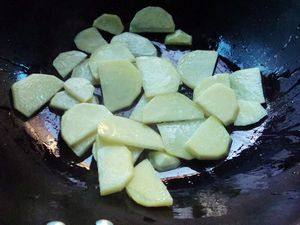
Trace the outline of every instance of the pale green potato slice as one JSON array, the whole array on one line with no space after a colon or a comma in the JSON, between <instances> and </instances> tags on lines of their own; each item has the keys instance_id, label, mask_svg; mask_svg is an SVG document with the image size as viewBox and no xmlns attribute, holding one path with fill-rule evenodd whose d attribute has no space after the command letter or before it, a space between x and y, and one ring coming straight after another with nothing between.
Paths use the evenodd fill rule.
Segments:
<instances>
[{"instance_id":1,"label":"pale green potato slice","mask_svg":"<svg viewBox=\"0 0 300 225\"><path fill-rule=\"evenodd\" d=\"M61 135L64 140L69 146L73 146L90 136L95 135L97 131L98 124L107 117L112 116L111 112L102 105L98 105L89 103L81 103L76 105L64 113L61 120Z\"/></svg>"},{"instance_id":2,"label":"pale green potato slice","mask_svg":"<svg viewBox=\"0 0 300 225\"><path fill-rule=\"evenodd\" d=\"M143 110L145 106L149 101L145 96L146 95L142 95L142 96L134 108L129 118L136 121L141 122L143 122Z\"/></svg>"},{"instance_id":3,"label":"pale green potato slice","mask_svg":"<svg viewBox=\"0 0 300 225\"><path fill-rule=\"evenodd\" d=\"M175 33L169 34L165 37L165 39L164 43L167 45L192 45L192 36L183 31L179 29L174 32Z\"/></svg>"},{"instance_id":4,"label":"pale green potato slice","mask_svg":"<svg viewBox=\"0 0 300 225\"><path fill-rule=\"evenodd\" d=\"M93 135L91 136L86 138L80 142L75 145L71 146L72 151L78 156L80 157L85 154L87 150L92 146L94 141L95 141L95 136L97 135Z\"/></svg>"},{"instance_id":5,"label":"pale green potato slice","mask_svg":"<svg viewBox=\"0 0 300 225\"><path fill-rule=\"evenodd\" d=\"M93 76L90 69L89 64L89 60L87 59L78 65L73 69L71 77L74 78L83 78L89 80L93 85L97 84L97 81Z\"/></svg>"},{"instance_id":6,"label":"pale green potato slice","mask_svg":"<svg viewBox=\"0 0 300 225\"><path fill-rule=\"evenodd\" d=\"M161 151L164 149L164 144L163 146L162 140L159 134L149 127L143 124L123 117L114 116L112 117L108 117L99 123L98 129L98 133L103 140L109 142L126 145L126 146L130 146L147 149L151 149Z\"/></svg>"},{"instance_id":7,"label":"pale green potato slice","mask_svg":"<svg viewBox=\"0 0 300 225\"><path fill-rule=\"evenodd\" d=\"M74 41L74 42L76 46L79 50L84 51L88 53L92 53L98 48L103 45L107 44L107 42L98 31L96 28L92 27L90 27L80 32L75 36Z\"/></svg>"},{"instance_id":8,"label":"pale green potato slice","mask_svg":"<svg viewBox=\"0 0 300 225\"><path fill-rule=\"evenodd\" d=\"M82 78L70 78L64 83L64 87L67 93L69 94L77 100L81 102L86 102L92 99L95 88L94 87L90 82L89 80Z\"/></svg>"},{"instance_id":9,"label":"pale green potato slice","mask_svg":"<svg viewBox=\"0 0 300 225\"><path fill-rule=\"evenodd\" d=\"M141 77L139 72L137 68L131 63L122 59L121 61L107 61L100 64L98 72L100 77L101 86L103 95L104 104L111 112L116 111L131 105L141 92L142 84Z\"/></svg>"},{"instance_id":10,"label":"pale green potato slice","mask_svg":"<svg viewBox=\"0 0 300 225\"><path fill-rule=\"evenodd\" d=\"M240 100L255 101L260 103L264 103L265 101L262 84L261 78L261 74L259 68L248 68L250 69L246 69L240 70L235 72L230 75L230 81L231 87L235 92L238 100L239 99Z\"/></svg>"},{"instance_id":11,"label":"pale green potato slice","mask_svg":"<svg viewBox=\"0 0 300 225\"><path fill-rule=\"evenodd\" d=\"M103 14L93 21L93 26L99 28L97 29L103 30L112 34L116 34L115 35L122 33L124 29L124 27L120 18L120 17L114 14Z\"/></svg>"},{"instance_id":12,"label":"pale green potato slice","mask_svg":"<svg viewBox=\"0 0 300 225\"><path fill-rule=\"evenodd\" d=\"M230 82L229 75L228 73L225 73L221 74L216 74L212 76L205 78L197 85L193 92L193 100L197 99L206 89L213 85L217 83L220 83L230 88Z\"/></svg>"},{"instance_id":13,"label":"pale green potato slice","mask_svg":"<svg viewBox=\"0 0 300 225\"><path fill-rule=\"evenodd\" d=\"M202 160L215 160L220 159L224 157L228 154L228 150L231 142L230 136L222 124L219 120L212 116L202 123L190 139L188 140L187 145L188 149L192 155L194 155L197 159Z\"/></svg>"},{"instance_id":14,"label":"pale green potato slice","mask_svg":"<svg viewBox=\"0 0 300 225\"><path fill-rule=\"evenodd\" d=\"M66 91L61 91L57 93L56 93L54 97L51 99L49 107L60 110L65 111L71 108L77 104L81 103L67 93Z\"/></svg>"},{"instance_id":15,"label":"pale green potato slice","mask_svg":"<svg viewBox=\"0 0 300 225\"><path fill-rule=\"evenodd\" d=\"M170 206L173 204L173 200L171 196L166 187L160 179L157 174L150 162L146 159L139 163L134 169L134 173L133 177L126 187L126 190L129 196L137 203L143 206L150 207L157 207Z\"/></svg>"},{"instance_id":16,"label":"pale green potato slice","mask_svg":"<svg viewBox=\"0 0 300 225\"><path fill-rule=\"evenodd\" d=\"M192 136L197 129L204 120L204 119L200 120L184 121L165 123L162 123L157 125L159 131L161 135L163 142L165 146L165 151L171 155L188 160L190 160L194 158L194 156L190 154L190 153L187 148L186 144L187 142Z\"/></svg>"},{"instance_id":17,"label":"pale green potato slice","mask_svg":"<svg viewBox=\"0 0 300 225\"><path fill-rule=\"evenodd\" d=\"M192 101L187 97L179 93L171 93L169 94L159 95L150 100L144 108L143 113L143 123L156 123L165 122L178 121L189 120L200 119L204 118L204 114L197 105L197 104Z\"/></svg>"},{"instance_id":18,"label":"pale green potato slice","mask_svg":"<svg viewBox=\"0 0 300 225\"><path fill-rule=\"evenodd\" d=\"M128 147L128 148L131 152L132 154L132 158L134 164L142 153L144 149L133 147Z\"/></svg>"},{"instance_id":19,"label":"pale green potato slice","mask_svg":"<svg viewBox=\"0 0 300 225\"><path fill-rule=\"evenodd\" d=\"M174 32L175 28L175 25L172 17L167 11L160 7L155 7L149 6L147 7L142 9L137 12L132 20L130 24L130 32L137 33L147 32L156 33L169 33Z\"/></svg>"},{"instance_id":20,"label":"pale green potato slice","mask_svg":"<svg viewBox=\"0 0 300 225\"><path fill-rule=\"evenodd\" d=\"M168 59L156 57L138 57L136 62L137 66L140 71L142 76L143 86L145 93L146 97L151 97L162 94L169 93L177 92L180 82L180 76L176 69L173 65Z\"/></svg>"},{"instance_id":21,"label":"pale green potato slice","mask_svg":"<svg viewBox=\"0 0 300 225\"><path fill-rule=\"evenodd\" d=\"M205 90L195 101L207 112L211 115L213 115L223 122L224 125L228 125L234 122L237 116L239 108L235 94L233 90L222 84L218 83L216 83L210 87Z\"/></svg>"},{"instance_id":22,"label":"pale green potato slice","mask_svg":"<svg viewBox=\"0 0 300 225\"><path fill-rule=\"evenodd\" d=\"M118 192L124 189L127 184L133 176L133 168L132 155L130 151L124 146L103 146L97 153L97 161L99 181L100 191L100 195L103 196Z\"/></svg>"},{"instance_id":23,"label":"pale green potato slice","mask_svg":"<svg viewBox=\"0 0 300 225\"><path fill-rule=\"evenodd\" d=\"M177 168L180 164L180 160L177 158L173 156L163 152L150 152L148 156L150 161L152 165L157 171L162 171L160 172L171 170Z\"/></svg>"},{"instance_id":24,"label":"pale green potato slice","mask_svg":"<svg viewBox=\"0 0 300 225\"><path fill-rule=\"evenodd\" d=\"M155 47L150 40L144 37L137 34L126 32L123 33L113 37L111 41L111 43L115 43L120 42L126 44L131 52L135 57L144 56L155 56L157 55L157 51Z\"/></svg>"},{"instance_id":25,"label":"pale green potato slice","mask_svg":"<svg viewBox=\"0 0 300 225\"><path fill-rule=\"evenodd\" d=\"M187 53L182 57L181 57L179 61L178 60L177 68L181 76L181 79L184 84L193 89L198 85L200 84L200 81L207 77L211 76L213 74L218 55L219 54L215 51L205 50L198 50Z\"/></svg>"},{"instance_id":26,"label":"pale green potato slice","mask_svg":"<svg viewBox=\"0 0 300 225\"><path fill-rule=\"evenodd\" d=\"M29 117L43 106L47 102L51 99L51 97L57 93L63 86L63 82L55 76L42 74L32 74L27 77L13 84L11 88L12 89L12 93L14 108L26 116Z\"/></svg>"},{"instance_id":27,"label":"pale green potato slice","mask_svg":"<svg viewBox=\"0 0 300 225\"><path fill-rule=\"evenodd\" d=\"M73 50L71 51L64 52L60 53L55 59L54 58L53 65L57 71L63 78L67 76L73 69L76 66L82 62L87 56L85 53L79 51Z\"/></svg>"},{"instance_id":28,"label":"pale green potato slice","mask_svg":"<svg viewBox=\"0 0 300 225\"><path fill-rule=\"evenodd\" d=\"M109 44L102 46L92 53L92 54L89 60L89 64L93 77L97 80L99 80L98 71L98 66L104 61L122 60L126 60L132 62L136 61L134 57L128 48L124 43L111 43L113 44Z\"/></svg>"},{"instance_id":29,"label":"pale green potato slice","mask_svg":"<svg viewBox=\"0 0 300 225\"><path fill-rule=\"evenodd\" d=\"M249 101L239 100L238 102L239 108L239 112L235 121L234 120L234 125L237 126L246 126L252 124L253 124L259 121L267 115L267 111L263 108L259 102Z\"/></svg>"}]
</instances>

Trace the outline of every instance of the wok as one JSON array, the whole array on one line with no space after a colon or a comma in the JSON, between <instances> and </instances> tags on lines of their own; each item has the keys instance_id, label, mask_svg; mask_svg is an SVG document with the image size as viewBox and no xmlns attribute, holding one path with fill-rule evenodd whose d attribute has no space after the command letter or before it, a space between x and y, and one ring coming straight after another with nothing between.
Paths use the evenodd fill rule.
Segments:
<instances>
[{"instance_id":1,"label":"wok","mask_svg":"<svg viewBox=\"0 0 300 225\"><path fill-rule=\"evenodd\" d=\"M50 0L46 1L22 0L7 1L3 0L0 7L0 186L0 225L26 224L31 225L44 224L48 221L59 220L72 225L94 224L96 220L103 218L111 220L115 224L129 225L158 224L252 224L281 225L300 224L300 131L300 5L298 0L288 0L266 1L261 0L245 1L102 1L68 1ZM59 52L74 49L73 39L76 33L92 24L93 19L105 12L118 14L126 25L127 30L130 21L136 11L148 5L160 5L173 15L176 26L193 35L193 49L216 49L220 55L215 72L230 71L257 66L262 69L264 90L267 102L268 117L255 125L237 129L229 128L233 137L233 143L228 158L217 162L183 162L183 168L174 172L162 174L174 199L174 207L168 208L150 209L138 206L129 199L124 192L106 197L99 197L95 164L88 156L78 159L67 148L59 136L59 121L60 117L45 107L28 120L12 109L10 88L13 83L34 72L57 74L51 65L52 61ZM188 48L174 48L161 45L164 35L148 35L147 36L154 41L164 56L176 61ZM187 88L181 87L181 92L190 93ZM112 37L102 32L106 38Z\"/></svg>"}]
</instances>

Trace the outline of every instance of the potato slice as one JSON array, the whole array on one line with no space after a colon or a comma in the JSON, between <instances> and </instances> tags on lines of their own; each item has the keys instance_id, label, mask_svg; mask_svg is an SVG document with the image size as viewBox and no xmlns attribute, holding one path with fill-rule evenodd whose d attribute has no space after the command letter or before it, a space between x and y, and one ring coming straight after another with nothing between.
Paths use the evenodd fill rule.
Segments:
<instances>
[{"instance_id":1,"label":"potato slice","mask_svg":"<svg viewBox=\"0 0 300 225\"><path fill-rule=\"evenodd\" d=\"M163 150L164 148L160 135L153 130L149 127L143 124L123 117L114 116L112 117L108 117L104 120L99 123L98 129L98 133L103 140L109 142L126 145L127 146L157 150Z\"/></svg>"},{"instance_id":2,"label":"potato slice","mask_svg":"<svg viewBox=\"0 0 300 225\"><path fill-rule=\"evenodd\" d=\"M107 117L112 116L111 112L102 105L98 105L89 103L81 103L76 105L69 110L64 113L61 120L61 133L62 137L66 142L69 146L73 146L85 139L97 133L97 127L100 122Z\"/></svg>"},{"instance_id":3,"label":"potato slice","mask_svg":"<svg viewBox=\"0 0 300 225\"><path fill-rule=\"evenodd\" d=\"M143 121L143 112L144 106L150 101L144 96L146 95L142 95L142 96L134 108L129 118L136 121L141 122Z\"/></svg>"},{"instance_id":4,"label":"potato slice","mask_svg":"<svg viewBox=\"0 0 300 225\"><path fill-rule=\"evenodd\" d=\"M132 153L132 157L133 163L135 163L142 153L144 149L140 148L132 147L128 147L128 148L131 152Z\"/></svg>"},{"instance_id":5,"label":"potato slice","mask_svg":"<svg viewBox=\"0 0 300 225\"><path fill-rule=\"evenodd\" d=\"M235 94L233 90L220 83L216 83L210 87L205 90L195 101L200 104L201 107L207 112L211 115L213 115L223 122L224 125L228 125L234 122L237 116L239 110Z\"/></svg>"},{"instance_id":6,"label":"potato slice","mask_svg":"<svg viewBox=\"0 0 300 225\"><path fill-rule=\"evenodd\" d=\"M89 137L87 137L87 138L72 146L71 147L72 151L79 157L80 157L85 154L87 150L92 146L94 141L95 141L95 136L97 135L93 135Z\"/></svg>"},{"instance_id":7,"label":"potato slice","mask_svg":"<svg viewBox=\"0 0 300 225\"><path fill-rule=\"evenodd\" d=\"M132 180L126 185L126 190L128 194L134 201L143 206L150 207L155 207L170 206L173 204L173 200L171 196L166 187L157 175L151 164L148 160L144 160L137 165L134 169L134 174Z\"/></svg>"},{"instance_id":8,"label":"potato slice","mask_svg":"<svg viewBox=\"0 0 300 225\"><path fill-rule=\"evenodd\" d=\"M89 65L89 60L87 59L78 65L73 69L71 77L74 78L83 78L89 80L93 85L97 84L97 82L95 78L92 75Z\"/></svg>"},{"instance_id":9,"label":"potato slice","mask_svg":"<svg viewBox=\"0 0 300 225\"><path fill-rule=\"evenodd\" d=\"M84 51L88 53L92 53L98 48L106 44L107 44L107 42L98 31L96 28L92 27L90 28L88 28L80 32L75 36L74 41L74 42L76 46L79 50Z\"/></svg>"},{"instance_id":10,"label":"potato slice","mask_svg":"<svg viewBox=\"0 0 300 225\"><path fill-rule=\"evenodd\" d=\"M174 32L175 33L169 34L165 37L165 39L164 43L167 45L192 45L192 36L179 29Z\"/></svg>"},{"instance_id":11,"label":"potato slice","mask_svg":"<svg viewBox=\"0 0 300 225\"><path fill-rule=\"evenodd\" d=\"M67 93L66 91L62 91L57 93L56 93L54 97L51 99L50 104L49 106L52 108L65 111L71 108L77 104L81 103Z\"/></svg>"},{"instance_id":12,"label":"potato slice","mask_svg":"<svg viewBox=\"0 0 300 225\"><path fill-rule=\"evenodd\" d=\"M194 155L197 159L202 160L216 160L222 158L228 154L228 151L231 140L230 136L222 124L219 120L212 116L200 125L200 126L189 140L188 139L187 145L188 149L192 155Z\"/></svg>"},{"instance_id":13,"label":"potato slice","mask_svg":"<svg viewBox=\"0 0 300 225\"><path fill-rule=\"evenodd\" d=\"M90 82L89 80L82 78L70 78L64 83L64 87L68 94L69 94L77 100L81 102L86 102L92 99L95 88L94 87Z\"/></svg>"},{"instance_id":14,"label":"potato slice","mask_svg":"<svg viewBox=\"0 0 300 225\"><path fill-rule=\"evenodd\" d=\"M205 78L197 85L193 92L193 100L197 99L206 89L213 85L217 83L220 83L230 88L230 82L229 75L228 73L225 73L221 74L216 74L216 75Z\"/></svg>"},{"instance_id":15,"label":"potato slice","mask_svg":"<svg viewBox=\"0 0 300 225\"><path fill-rule=\"evenodd\" d=\"M258 102L250 101L239 100L238 102L239 108L239 112L235 121L234 120L234 125L237 126L246 126L252 124L253 124L259 121L267 115L267 112Z\"/></svg>"},{"instance_id":16,"label":"potato slice","mask_svg":"<svg viewBox=\"0 0 300 225\"><path fill-rule=\"evenodd\" d=\"M133 170L132 155L130 151L124 146L103 146L97 153L97 161L99 181L100 191L100 196L108 195L123 190L127 184L133 176Z\"/></svg>"},{"instance_id":17,"label":"potato slice","mask_svg":"<svg viewBox=\"0 0 300 225\"><path fill-rule=\"evenodd\" d=\"M166 153L162 152L150 152L149 155L149 159L153 167L157 170L162 172L165 171L171 170L177 168L180 164L180 160L177 158Z\"/></svg>"},{"instance_id":18,"label":"potato slice","mask_svg":"<svg viewBox=\"0 0 300 225\"><path fill-rule=\"evenodd\" d=\"M31 74L31 75L17 82L12 85L12 93L14 108L26 116L29 117L43 106L47 102L51 99L51 97L63 87L63 82L55 76L42 74Z\"/></svg>"},{"instance_id":19,"label":"potato slice","mask_svg":"<svg viewBox=\"0 0 300 225\"><path fill-rule=\"evenodd\" d=\"M99 73L104 101L104 105L111 111L116 111L126 107L130 106L140 93L142 87L142 83L140 74L136 67L129 62L124 60L119 61L107 61L102 63L99 67Z\"/></svg>"},{"instance_id":20,"label":"potato slice","mask_svg":"<svg viewBox=\"0 0 300 225\"><path fill-rule=\"evenodd\" d=\"M177 92L180 82L180 77L176 69L169 60L163 58L155 57L138 57L136 62L138 68L141 72L143 82L143 86L145 93L146 97L151 97L162 94L168 93Z\"/></svg>"},{"instance_id":21,"label":"potato slice","mask_svg":"<svg viewBox=\"0 0 300 225\"><path fill-rule=\"evenodd\" d=\"M53 65L58 72L63 78L67 76L73 69L76 66L82 62L87 56L85 53L79 51L73 50L71 51L64 52L60 53L55 59L54 58Z\"/></svg>"},{"instance_id":22,"label":"potato slice","mask_svg":"<svg viewBox=\"0 0 300 225\"><path fill-rule=\"evenodd\" d=\"M135 60L134 56L132 54L125 44L121 43L112 43L114 44L109 44L102 46L95 51L94 51L89 60L89 64L93 77L97 80L99 80L98 71L98 65L104 61L123 60L131 61L129 62L134 62Z\"/></svg>"},{"instance_id":23,"label":"potato slice","mask_svg":"<svg viewBox=\"0 0 300 225\"><path fill-rule=\"evenodd\" d=\"M183 121L178 122L174 122L158 124L157 126L161 135L163 142L164 143L166 152L174 156L188 160L190 160L194 158L194 156L190 154L186 146L187 141L189 140L200 125L204 120L205 119L201 120Z\"/></svg>"},{"instance_id":24,"label":"potato slice","mask_svg":"<svg viewBox=\"0 0 300 225\"><path fill-rule=\"evenodd\" d=\"M155 56L157 55L157 51L155 47L150 40L144 37L137 34L126 32L123 33L113 37L111 41L111 43L122 43L126 44L131 52L135 57L144 56Z\"/></svg>"},{"instance_id":25,"label":"potato slice","mask_svg":"<svg viewBox=\"0 0 300 225\"><path fill-rule=\"evenodd\" d=\"M93 21L93 26L99 28L97 29L103 30L112 34L116 34L115 35L122 33L124 29L124 27L120 18L120 17L114 14L103 14Z\"/></svg>"},{"instance_id":26,"label":"potato slice","mask_svg":"<svg viewBox=\"0 0 300 225\"><path fill-rule=\"evenodd\" d=\"M155 123L175 121L191 120L204 118L203 112L199 108L195 103L185 96L179 93L171 93L157 96L150 100L148 104L144 107L143 114L143 123Z\"/></svg>"},{"instance_id":27,"label":"potato slice","mask_svg":"<svg viewBox=\"0 0 300 225\"><path fill-rule=\"evenodd\" d=\"M135 15L133 19L130 24L130 32L137 33L145 32L160 33L167 33L174 32L175 28L175 25L172 16L166 11L163 8L159 7L155 7L149 6L138 11Z\"/></svg>"},{"instance_id":28,"label":"potato slice","mask_svg":"<svg viewBox=\"0 0 300 225\"><path fill-rule=\"evenodd\" d=\"M262 85L261 76L259 68L249 68L251 69L246 69L240 70L235 72L230 75L230 80L231 88L235 91L237 98L238 99L240 100L255 101L260 103L264 103L265 101Z\"/></svg>"},{"instance_id":29,"label":"potato slice","mask_svg":"<svg viewBox=\"0 0 300 225\"><path fill-rule=\"evenodd\" d=\"M200 81L207 77L211 76L213 74L218 55L217 51L197 50L188 53L183 56L178 62L177 68L181 76L182 82L188 86L189 87L193 89L198 85L200 84Z\"/></svg>"}]
</instances>

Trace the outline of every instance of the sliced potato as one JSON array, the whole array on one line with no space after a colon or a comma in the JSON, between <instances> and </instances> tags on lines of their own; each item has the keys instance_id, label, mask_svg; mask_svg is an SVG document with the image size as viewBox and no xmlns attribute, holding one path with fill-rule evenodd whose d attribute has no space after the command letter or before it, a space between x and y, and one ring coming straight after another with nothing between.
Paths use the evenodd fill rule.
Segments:
<instances>
[{"instance_id":1,"label":"sliced potato","mask_svg":"<svg viewBox=\"0 0 300 225\"><path fill-rule=\"evenodd\" d=\"M155 7L149 6L138 11L135 15L133 19L130 24L130 32L137 33L145 32L160 33L167 33L174 32L175 28L175 25L172 16L166 11L160 7Z\"/></svg>"},{"instance_id":2,"label":"sliced potato","mask_svg":"<svg viewBox=\"0 0 300 225\"><path fill-rule=\"evenodd\" d=\"M180 160L177 158L166 153L162 152L150 152L149 155L149 159L152 165L156 170L161 171L166 171L171 170L177 168L180 164Z\"/></svg>"},{"instance_id":3,"label":"sliced potato","mask_svg":"<svg viewBox=\"0 0 300 225\"><path fill-rule=\"evenodd\" d=\"M169 34L165 37L165 39L164 43L167 45L192 45L192 36L179 29L174 32L175 33Z\"/></svg>"},{"instance_id":4,"label":"sliced potato","mask_svg":"<svg viewBox=\"0 0 300 225\"><path fill-rule=\"evenodd\" d=\"M91 136L86 138L78 143L72 146L71 147L72 150L76 155L80 157L92 146L94 141L95 141L95 136L97 135L91 135Z\"/></svg>"},{"instance_id":5,"label":"sliced potato","mask_svg":"<svg viewBox=\"0 0 300 225\"><path fill-rule=\"evenodd\" d=\"M151 164L148 160L144 160L137 165L134 169L134 174L132 180L126 185L126 190L128 194L134 201L143 206L150 207L155 207L170 206L173 204L173 200L171 196L166 187L157 175Z\"/></svg>"},{"instance_id":6,"label":"sliced potato","mask_svg":"<svg viewBox=\"0 0 300 225\"><path fill-rule=\"evenodd\" d=\"M188 149L192 155L194 155L197 159L202 160L216 160L222 158L228 154L228 151L231 140L230 136L222 124L219 120L212 116L202 123L190 139L188 140L187 145Z\"/></svg>"},{"instance_id":7,"label":"sliced potato","mask_svg":"<svg viewBox=\"0 0 300 225\"><path fill-rule=\"evenodd\" d=\"M143 112L144 106L150 101L144 96L146 95L142 95L142 96L134 108L129 118L136 121L141 122L143 121Z\"/></svg>"},{"instance_id":8,"label":"sliced potato","mask_svg":"<svg viewBox=\"0 0 300 225\"><path fill-rule=\"evenodd\" d=\"M64 87L67 93L69 94L77 100L81 102L86 102L92 99L95 88L94 87L90 82L89 80L82 78L70 78L64 83Z\"/></svg>"},{"instance_id":9,"label":"sliced potato","mask_svg":"<svg viewBox=\"0 0 300 225\"><path fill-rule=\"evenodd\" d=\"M203 120L181 121L177 122L163 123L157 125L158 128L162 138L163 142L164 143L166 152L174 156L188 160L190 160L194 158L194 156L190 154L190 153L187 148L186 144L188 140L189 140L200 125L204 120L203 118Z\"/></svg>"},{"instance_id":10,"label":"sliced potato","mask_svg":"<svg viewBox=\"0 0 300 225\"><path fill-rule=\"evenodd\" d=\"M163 150L164 148L160 135L153 130L149 127L141 123L126 118L115 116L111 116L113 117L108 117L104 120L99 123L98 129L98 133L103 140L109 142L126 145L127 146L157 150Z\"/></svg>"},{"instance_id":11,"label":"sliced potato","mask_svg":"<svg viewBox=\"0 0 300 225\"><path fill-rule=\"evenodd\" d=\"M261 76L259 68L249 68L251 69L246 69L240 70L235 72L230 75L230 81L231 87L235 92L238 99L240 100L255 101L260 103L264 103L265 101L262 85Z\"/></svg>"},{"instance_id":12,"label":"sliced potato","mask_svg":"<svg viewBox=\"0 0 300 225\"><path fill-rule=\"evenodd\" d=\"M131 152L132 154L132 158L134 164L142 153L144 149L140 148L132 147L128 147L128 148Z\"/></svg>"},{"instance_id":13,"label":"sliced potato","mask_svg":"<svg viewBox=\"0 0 300 225\"><path fill-rule=\"evenodd\" d=\"M92 27L90 28L88 28L80 32L75 36L74 41L74 42L76 46L79 50L84 51L88 53L92 53L98 48L103 45L107 44L107 42L98 31L96 28Z\"/></svg>"},{"instance_id":14,"label":"sliced potato","mask_svg":"<svg viewBox=\"0 0 300 225\"><path fill-rule=\"evenodd\" d=\"M50 103L50 107L53 108L60 110L65 111L71 108L77 104L81 103L67 93L66 91L62 91L57 93L56 93L54 97L51 99Z\"/></svg>"},{"instance_id":15,"label":"sliced potato","mask_svg":"<svg viewBox=\"0 0 300 225\"><path fill-rule=\"evenodd\" d=\"M119 42L126 44L131 52L135 57L144 56L155 56L157 55L157 51L155 47L150 40L144 37L137 34L126 32L123 33L113 37L111 41L111 43L115 43Z\"/></svg>"},{"instance_id":16,"label":"sliced potato","mask_svg":"<svg viewBox=\"0 0 300 225\"><path fill-rule=\"evenodd\" d=\"M43 106L47 102L51 99L52 96L56 94L63 86L63 82L55 76L42 74L31 74L31 75L17 82L12 85L12 93L14 108L26 116L29 117Z\"/></svg>"},{"instance_id":17,"label":"sliced potato","mask_svg":"<svg viewBox=\"0 0 300 225\"><path fill-rule=\"evenodd\" d=\"M67 144L71 147L77 144L83 140L97 133L97 127L100 122L107 117L112 115L111 112L102 105L98 105L89 103L81 103L76 105L69 110L64 113L61 120L61 133L62 137Z\"/></svg>"},{"instance_id":18,"label":"sliced potato","mask_svg":"<svg viewBox=\"0 0 300 225\"><path fill-rule=\"evenodd\" d=\"M138 68L141 72L143 82L143 86L145 93L146 97L151 97L162 94L168 93L177 92L180 82L180 77L176 69L169 60L163 58L155 57L138 57L136 62Z\"/></svg>"},{"instance_id":19,"label":"sliced potato","mask_svg":"<svg viewBox=\"0 0 300 225\"><path fill-rule=\"evenodd\" d=\"M195 101L200 104L201 107L207 112L211 115L213 115L223 122L224 125L228 125L234 122L237 116L239 110L235 94L233 90L220 83L216 83L210 87L205 90Z\"/></svg>"},{"instance_id":20,"label":"sliced potato","mask_svg":"<svg viewBox=\"0 0 300 225\"><path fill-rule=\"evenodd\" d=\"M211 76L213 74L218 55L217 51L197 50L188 53L183 56L178 62L177 68L181 76L182 82L188 86L189 87L193 89L198 85L200 84L200 81L207 77Z\"/></svg>"},{"instance_id":21,"label":"sliced potato","mask_svg":"<svg viewBox=\"0 0 300 225\"><path fill-rule=\"evenodd\" d=\"M143 123L156 123L174 121L192 120L196 119L200 119L204 118L203 112L199 108L195 103L185 96L179 93L171 93L169 94L159 95L150 100L144 108L143 113Z\"/></svg>"},{"instance_id":22,"label":"sliced potato","mask_svg":"<svg viewBox=\"0 0 300 225\"><path fill-rule=\"evenodd\" d=\"M110 194L123 190L127 184L133 176L133 170L132 155L130 151L124 146L103 146L97 153L97 162L99 178L100 191L100 195L104 196Z\"/></svg>"},{"instance_id":23,"label":"sliced potato","mask_svg":"<svg viewBox=\"0 0 300 225\"><path fill-rule=\"evenodd\" d=\"M87 59L78 65L73 69L71 77L73 78L77 78L77 77L86 79L90 81L93 85L97 84L97 82L95 78L92 75L89 65L89 60Z\"/></svg>"},{"instance_id":24,"label":"sliced potato","mask_svg":"<svg viewBox=\"0 0 300 225\"><path fill-rule=\"evenodd\" d=\"M216 74L216 75L205 78L197 85L193 92L193 100L197 99L206 89L213 85L217 83L220 83L230 88L230 82L229 75L228 73L225 73L221 74Z\"/></svg>"},{"instance_id":25,"label":"sliced potato","mask_svg":"<svg viewBox=\"0 0 300 225\"><path fill-rule=\"evenodd\" d=\"M267 112L258 102L250 101L239 100L238 102L239 108L239 112L235 121L234 120L234 125L237 126L246 126L252 124L253 124L259 121L267 115Z\"/></svg>"},{"instance_id":26,"label":"sliced potato","mask_svg":"<svg viewBox=\"0 0 300 225\"><path fill-rule=\"evenodd\" d=\"M114 14L103 14L93 21L93 26L99 28L97 29L103 30L112 34L116 34L115 35L122 33L124 29L124 27L120 18L120 17Z\"/></svg>"},{"instance_id":27,"label":"sliced potato","mask_svg":"<svg viewBox=\"0 0 300 225\"><path fill-rule=\"evenodd\" d=\"M104 105L111 111L116 111L126 107L130 106L140 93L142 87L142 83L140 74L136 67L129 62L124 60L119 61L107 61L100 64L99 69L99 73L104 101Z\"/></svg>"},{"instance_id":28,"label":"sliced potato","mask_svg":"<svg viewBox=\"0 0 300 225\"><path fill-rule=\"evenodd\" d=\"M87 56L85 53L79 51L73 50L71 51L64 52L60 53L55 59L54 58L53 65L58 72L63 78L67 76L73 69L76 66L82 62Z\"/></svg>"},{"instance_id":29,"label":"sliced potato","mask_svg":"<svg viewBox=\"0 0 300 225\"><path fill-rule=\"evenodd\" d=\"M93 77L97 80L99 80L98 71L98 65L104 61L121 60L127 60L131 62L134 62L135 60L134 56L132 54L125 44L121 43L112 43L114 44L109 44L102 46L95 51L94 51L89 60L89 64Z\"/></svg>"}]
</instances>

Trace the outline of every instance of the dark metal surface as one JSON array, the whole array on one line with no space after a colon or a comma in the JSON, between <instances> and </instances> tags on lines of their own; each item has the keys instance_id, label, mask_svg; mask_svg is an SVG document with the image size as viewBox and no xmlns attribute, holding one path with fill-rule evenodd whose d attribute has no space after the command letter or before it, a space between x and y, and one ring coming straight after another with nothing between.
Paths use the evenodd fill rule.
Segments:
<instances>
[{"instance_id":1,"label":"dark metal surface","mask_svg":"<svg viewBox=\"0 0 300 225\"><path fill-rule=\"evenodd\" d=\"M99 197L97 183L97 175L94 162L75 158L60 139L58 132L59 128L59 116L44 108L28 121L11 108L10 89L11 84L33 72L56 74L51 65L53 59L59 52L74 49L73 39L76 33L90 25L93 19L104 12L118 13L128 28L128 23L138 9L148 5L158 5L157 2L135 1L118 2L106 1L1 1L0 14L0 187L0 225L25 224L42 224L51 220L59 220L69 224L94 224L96 220L103 218L108 219L117 224L129 225L138 224L264 224L269 225L300 224L300 212L300 134L300 5L299 1L230 1L215 3L211 1L192 2L174 1L166 1L159 3L173 15L176 26L193 35L194 41L193 49L216 49L221 56L216 71L227 71L256 66L260 66L264 76L263 81L267 100L268 118L253 126L234 130L232 134L234 140L229 157L225 160L213 163L193 162L183 164L196 172L187 172L192 177L172 180L173 174L164 174L175 202L173 208L148 209L135 205L124 192L106 197ZM159 43L163 40L164 35L147 35L161 50L163 56L176 60L186 48L167 48ZM179 169L179 175L186 174ZM183 87L181 91L188 93ZM111 36L104 34L107 39Z\"/></svg>"}]
</instances>

